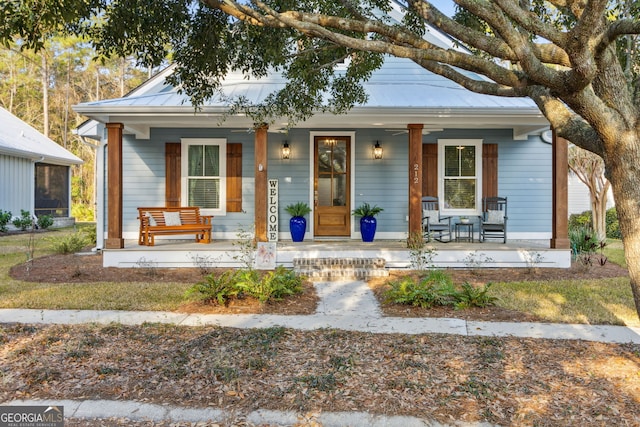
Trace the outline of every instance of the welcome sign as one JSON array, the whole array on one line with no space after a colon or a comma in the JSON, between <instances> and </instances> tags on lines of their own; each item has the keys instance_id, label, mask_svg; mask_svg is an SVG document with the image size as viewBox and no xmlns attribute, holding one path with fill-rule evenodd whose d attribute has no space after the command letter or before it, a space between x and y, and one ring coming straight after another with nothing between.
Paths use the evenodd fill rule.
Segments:
<instances>
[{"instance_id":1,"label":"welcome sign","mask_svg":"<svg viewBox=\"0 0 640 427\"><path fill-rule=\"evenodd\" d=\"M278 179L269 179L268 182L267 216L267 240L270 242L278 242L278 197L279 199L278 190Z\"/></svg>"}]
</instances>

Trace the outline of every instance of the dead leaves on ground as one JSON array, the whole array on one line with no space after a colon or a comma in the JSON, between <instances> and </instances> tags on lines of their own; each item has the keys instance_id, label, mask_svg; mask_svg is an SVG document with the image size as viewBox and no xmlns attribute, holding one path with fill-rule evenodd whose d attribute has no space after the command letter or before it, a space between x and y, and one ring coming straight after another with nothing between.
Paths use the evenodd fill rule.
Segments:
<instances>
[{"instance_id":1,"label":"dead leaves on ground","mask_svg":"<svg viewBox=\"0 0 640 427\"><path fill-rule=\"evenodd\" d=\"M430 335L413 336L351 332L335 330L295 331L277 327L257 330L241 330L226 328L190 328L156 324L138 327L118 325L54 326L4 325L0 332L1 397L2 401L31 398L134 400L199 407L211 406L240 412L258 409L291 410L304 414L320 411L364 411L375 413L411 415L440 420L484 421L504 425L638 425L637 415L640 411L640 346L569 341Z\"/></svg>"}]
</instances>

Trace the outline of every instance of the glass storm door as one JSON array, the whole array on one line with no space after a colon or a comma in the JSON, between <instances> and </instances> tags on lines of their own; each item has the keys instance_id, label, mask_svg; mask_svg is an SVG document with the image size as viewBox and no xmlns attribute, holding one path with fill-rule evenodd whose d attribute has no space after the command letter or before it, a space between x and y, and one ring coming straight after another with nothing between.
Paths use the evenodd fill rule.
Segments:
<instances>
[{"instance_id":1,"label":"glass storm door","mask_svg":"<svg viewBox=\"0 0 640 427\"><path fill-rule=\"evenodd\" d=\"M350 236L350 153L350 137L317 136L314 140L315 153L314 160L314 236Z\"/></svg>"}]
</instances>

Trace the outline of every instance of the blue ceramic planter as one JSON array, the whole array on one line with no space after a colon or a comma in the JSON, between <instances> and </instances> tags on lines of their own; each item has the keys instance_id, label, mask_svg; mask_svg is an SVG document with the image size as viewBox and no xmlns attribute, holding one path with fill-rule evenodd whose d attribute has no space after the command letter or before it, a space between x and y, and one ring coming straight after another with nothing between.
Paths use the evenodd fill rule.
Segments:
<instances>
[{"instance_id":1,"label":"blue ceramic planter","mask_svg":"<svg viewBox=\"0 0 640 427\"><path fill-rule=\"evenodd\" d=\"M360 229L363 242L371 242L374 240L377 224L375 217L370 216L368 217L362 217L360 220Z\"/></svg>"},{"instance_id":2,"label":"blue ceramic planter","mask_svg":"<svg viewBox=\"0 0 640 427\"><path fill-rule=\"evenodd\" d=\"M295 242L302 242L306 231L306 221L304 217L292 217L290 220L290 229L292 240Z\"/></svg>"}]
</instances>

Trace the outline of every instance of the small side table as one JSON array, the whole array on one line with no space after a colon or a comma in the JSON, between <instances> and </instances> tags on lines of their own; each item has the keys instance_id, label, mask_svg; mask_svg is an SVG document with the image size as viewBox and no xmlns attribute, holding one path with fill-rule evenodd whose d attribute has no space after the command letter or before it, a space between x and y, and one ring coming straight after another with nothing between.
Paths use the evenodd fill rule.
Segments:
<instances>
[{"instance_id":1,"label":"small side table","mask_svg":"<svg viewBox=\"0 0 640 427\"><path fill-rule=\"evenodd\" d=\"M461 223L463 222L456 222L454 226L455 226L455 238L456 242L464 241L468 241L472 243L474 242L474 222ZM465 231L467 234L461 234L461 231Z\"/></svg>"}]
</instances>

